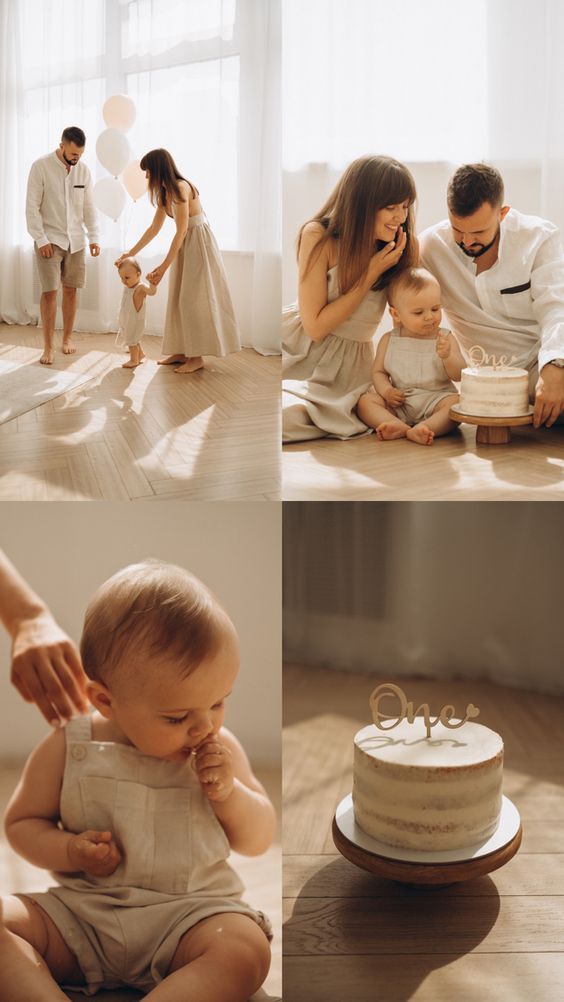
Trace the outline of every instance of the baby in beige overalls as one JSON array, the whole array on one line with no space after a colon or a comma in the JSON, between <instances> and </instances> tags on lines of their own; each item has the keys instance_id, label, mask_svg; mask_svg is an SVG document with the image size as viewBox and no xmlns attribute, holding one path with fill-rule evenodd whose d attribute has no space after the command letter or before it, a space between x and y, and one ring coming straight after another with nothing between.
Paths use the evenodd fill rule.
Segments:
<instances>
[{"instance_id":1,"label":"baby in beige overalls","mask_svg":"<svg viewBox=\"0 0 564 1002\"><path fill-rule=\"evenodd\" d=\"M32 754L6 813L6 829L11 845L32 863L53 870L57 885L42 893L20 895L3 900L4 927L12 936L0 937L0 962L8 994L0 988L0 1002L64 1000L57 984L92 995L100 988L135 987L156 1001L243 1002L261 985L268 972L270 925L266 917L241 901L242 883L226 861L231 848L250 855L265 851L273 836L275 813L238 740L223 727L224 704L238 672L238 640L232 623L207 588L185 570L152 560L119 571L97 591L86 613L81 651L95 714L70 721L64 731L54 732Z\"/></svg>"},{"instance_id":2,"label":"baby in beige overalls","mask_svg":"<svg viewBox=\"0 0 564 1002\"><path fill-rule=\"evenodd\" d=\"M380 339L373 368L373 388L360 398L357 409L359 417L368 425L376 429L379 440L395 439L404 437L419 444L431 445L436 436L446 434L456 426L449 416L449 408L459 400L453 380L460 381L461 371L466 364L454 335L441 327L441 296L439 282L423 268L408 268L388 285L389 309L396 326Z\"/></svg>"}]
</instances>

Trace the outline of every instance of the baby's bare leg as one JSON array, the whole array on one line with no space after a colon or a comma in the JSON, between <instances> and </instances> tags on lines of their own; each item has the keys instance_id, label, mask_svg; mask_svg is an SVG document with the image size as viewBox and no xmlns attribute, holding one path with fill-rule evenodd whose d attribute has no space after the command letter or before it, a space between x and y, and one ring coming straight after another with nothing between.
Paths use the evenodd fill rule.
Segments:
<instances>
[{"instance_id":1,"label":"baby's bare leg","mask_svg":"<svg viewBox=\"0 0 564 1002\"><path fill-rule=\"evenodd\" d=\"M12 896L0 900L0 1002L29 1002L34 999L43 1002L68 1002L68 997L59 987L57 982L83 985L85 981L74 955L64 941L56 926L42 908L29 899Z\"/></svg>"},{"instance_id":2,"label":"baby's bare leg","mask_svg":"<svg viewBox=\"0 0 564 1002\"><path fill-rule=\"evenodd\" d=\"M270 967L270 948L265 934L250 917L235 913L221 913L201 921L181 937L167 977L146 996L146 1002L184 1002L189 999L199 1002L245 1002L262 985Z\"/></svg>"},{"instance_id":3,"label":"baby's bare leg","mask_svg":"<svg viewBox=\"0 0 564 1002\"><path fill-rule=\"evenodd\" d=\"M406 436L409 425L396 416L392 411L388 409L383 398L378 393L366 393L361 396L357 405L357 413L361 420L370 427L376 429L378 439L383 440L396 439Z\"/></svg>"},{"instance_id":4,"label":"baby's bare leg","mask_svg":"<svg viewBox=\"0 0 564 1002\"><path fill-rule=\"evenodd\" d=\"M406 437L418 444L431 445L435 437L444 435L450 432L456 426L456 422L452 421L448 416L450 407L457 403L459 398L457 394L453 394L440 400L429 418L420 422L408 431Z\"/></svg>"}]
</instances>

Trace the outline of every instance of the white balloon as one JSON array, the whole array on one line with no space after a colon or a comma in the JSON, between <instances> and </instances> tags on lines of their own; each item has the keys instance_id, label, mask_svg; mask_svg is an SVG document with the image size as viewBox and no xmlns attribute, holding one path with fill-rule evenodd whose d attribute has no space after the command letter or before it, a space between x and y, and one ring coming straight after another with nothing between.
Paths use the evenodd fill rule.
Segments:
<instances>
[{"instance_id":1,"label":"white balloon","mask_svg":"<svg viewBox=\"0 0 564 1002\"><path fill-rule=\"evenodd\" d=\"M135 105L132 99L126 95L114 95L107 99L103 106L102 112L104 120L108 128L114 128L125 132L129 130L135 121L136 113Z\"/></svg>"},{"instance_id":2,"label":"white balloon","mask_svg":"<svg viewBox=\"0 0 564 1002\"><path fill-rule=\"evenodd\" d=\"M140 160L135 160L128 164L122 174L122 181L127 192L134 201L144 195L148 187L148 182L145 176L145 172L140 169Z\"/></svg>"},{"instance_id":3,"label":"white balloon","mask_svg":"<svg viewBox=\"0 0 564 1002\"><path fill-rule=\"evenodd\" d=\"M115 221L118 219L126 203L126 193L124 187L117 178L107 177L100 180L94 185L93 192L93 197L94 203L99 210Z\"/></svg>"},{"instance_id":4,"label":"white balloon","mask_svg":"<svg viewBox=\"0 0 564 1002\"><path fill-rule=\"evenodd\" d=\"M120 174L130 159L131 153L127 137L117 129L110 128L103 131L99 136L96 143L96 150L97 156L102 165L115 177Z\"/></svg>"}]
</instances>

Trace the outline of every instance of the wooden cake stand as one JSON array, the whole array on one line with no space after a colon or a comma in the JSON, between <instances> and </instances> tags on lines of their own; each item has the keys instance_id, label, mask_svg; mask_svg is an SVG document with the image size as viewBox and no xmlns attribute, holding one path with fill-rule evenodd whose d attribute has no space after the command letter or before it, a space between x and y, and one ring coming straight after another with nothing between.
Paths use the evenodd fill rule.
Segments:
<instances>
[{"instance_id":1,"label":"wooden cake stand","mask_svg":"<svg viewBox=\"0 0 564 1002\"><path fill-rule=\"evenodd\" d=\"M340 803L333 820L332 833L334 843L339 852L353 864L373 874L398 882L437 888L464 881L489 873L506 864L517 852L521 844L522 832L519 813L510 800L503 796L500 824L496 833L482 846L462 850L439 853L431 852L411 853L407 850L396 850L375 841L359 829L355 822L351 794Z\"/></svg>"},{"instance_id":2,"label":"wooden cake stand","mask_svg":"<svg viewBox=\"0 0 564 1002\"><path fill-rule=\"evenodd\" d=\"M531 406L528 414L514 417L490 417L470 415L464 413L459 409L458 405L454 405L449 412L449 417L455 421L477 425L476 443L493 445L509 443L511 439L511 427L530 424L533 419L533 410Z\"/></svg>"}]
</instances>

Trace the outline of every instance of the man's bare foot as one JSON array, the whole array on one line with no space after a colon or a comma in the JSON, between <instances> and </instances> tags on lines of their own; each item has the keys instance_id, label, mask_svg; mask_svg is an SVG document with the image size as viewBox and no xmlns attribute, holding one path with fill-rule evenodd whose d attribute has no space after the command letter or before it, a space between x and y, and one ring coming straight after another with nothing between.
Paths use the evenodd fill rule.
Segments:
<instances>
[{"instance_id":1,"label":"man's bare foot","mask_svg":"<svg viewBox=\"0 0 564 1002\"><path fill-rule=\"evenodd\" d=\"M47 347L43 349L43 353L40 359L40 363L46 365L52 365L54 358L54 349L51 347Z\"/></svg>"},{"instance_id":2,"label":"man's bare foot","mask_svg":"<svg viewBox=\"0 0 564 1002\"><path fill-rule=\"evenodd\" d=\"M130 351L130 357L129 361L122 364L122 367L129 369L134 368L141 364L144 358L145 358L145 354L140 346L137 345L132 347Z\"/></svg>"},{"instance_id":3,"label":"man's bare foot","mask_svg":"<svg viewBox=\"0 0 564 1002\"><path fill-rule=\"evenodd\" d=\"M419 424L408 430L406 436L408 439L422 445L432 445L435 435L435 433L424 424Z\"/></svg>"},{"instance_id":4,"label":"man's bare foot","mask_svg":"<svg viewBox=\"0 0 564 1002\"><path fill-rule=\"evenodd\" d=\"M177 373L193 373L204 367L204 362L202 356L198 357L191 357L186 359L185 363L181 365L174 370Z\"/></svg>"},{"instance_id":5,"label":"man's bare foot","mask_svg":"<svg viewBox=\"0 0 564 1002\"><path fill-rule=\"evenodd\" d=\"M73 343L70 339L64 339L63 341L62 350L64 354L68 355L76 353L77 349Z\"/></svg>"},{"instance_id":6,"label":"man's bare foot","mask_svg":"<svg viewBox=\"0 0 564 1002\"><path fill-rule=\"evenodd\" d=\"M159 365L176 364L185 362L188 358L183 354L177 354L173 355L165 356L157 361Z\"/></svg>"},{"instance_id":7,"label":"man's bare foot","mask_svg":"<svg viewBox=\"0 0 564 1002\"><path fill-rule=\"evenodd\" d=\"M392 420L381 423L376 429L377 438L382 441L397 439L405 437L408 431L407 426L401 420Z\"/></svg>"}]
</instances>

